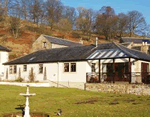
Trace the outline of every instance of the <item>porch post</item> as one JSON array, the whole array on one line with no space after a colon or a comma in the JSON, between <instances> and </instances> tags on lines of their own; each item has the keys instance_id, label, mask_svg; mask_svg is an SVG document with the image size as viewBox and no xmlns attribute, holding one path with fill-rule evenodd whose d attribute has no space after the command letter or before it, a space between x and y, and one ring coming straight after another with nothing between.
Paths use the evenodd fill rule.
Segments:
<instances>
[{"instance_id":1,"label":"porch post","mask_svg":"<svg viewBox=\"0 0 150 117\"><path fill-rule=\"evenodd\" d=\"M101 83L101 62L99 58L99 83Z\"/></svg>"},{"instance_id":2,"label":"porch post","mask_svg":"<svg viewBox=\"0 0 150 117\"><path fill-rule=\"evenodd\" d=\"M113 83L115 83L115 59L113 59Z\"/></svg>"},{"instance_id":3,"label":"porch post","mask_svg":"<svg viewBox=\"0 0 150 117\"><path fill-rule=\"evenodd\" d=\"M131 67L131 58L129 58L129 83L131 83L131 70L132 72Z\"/></svg>"}]
</instances>

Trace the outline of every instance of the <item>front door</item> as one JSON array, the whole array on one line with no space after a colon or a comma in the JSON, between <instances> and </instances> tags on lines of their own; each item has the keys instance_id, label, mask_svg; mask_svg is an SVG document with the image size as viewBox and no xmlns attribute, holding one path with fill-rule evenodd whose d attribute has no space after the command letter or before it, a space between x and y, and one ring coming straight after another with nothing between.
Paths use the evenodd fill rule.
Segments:
<instances>
[{"instance_id":1,"label":"front door","mask_svg":"<svg viewBox=\"0 0 150 117\"><path fill-rule=\"evenodd\" d=\"M149 64L147 63L141 63L141 70L142 82L145 83L147 82L147 77L149 70Z\"/></svg>"}]
</instances>

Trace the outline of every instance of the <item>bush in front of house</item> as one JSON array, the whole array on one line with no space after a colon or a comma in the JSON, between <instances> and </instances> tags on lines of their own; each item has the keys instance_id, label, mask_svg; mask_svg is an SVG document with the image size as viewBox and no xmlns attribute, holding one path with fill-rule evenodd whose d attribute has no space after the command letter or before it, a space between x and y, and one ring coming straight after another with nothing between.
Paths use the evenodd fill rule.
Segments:
<instances>
[{"instance_id":1,"label":"bush in front of house","mask_svg":"<svg viewBox=\"0 0 150 117\"><path fill-rule=\"evenodd\" d=\"M18 82L22 82L23 80L23 78L19 77L14 81Z\"/></svg>"},{"instance_id":2,"label":"bush in front of house","mask_svg":"<svg viewBox=\"0 0 150 117\"><path fill-rule=\"evenodd\" d=\"M29 74L29 78L30 82L34 82L35 80L35 75L33 71L33 69L32 67Z\"/></svg>"}]
</instances>

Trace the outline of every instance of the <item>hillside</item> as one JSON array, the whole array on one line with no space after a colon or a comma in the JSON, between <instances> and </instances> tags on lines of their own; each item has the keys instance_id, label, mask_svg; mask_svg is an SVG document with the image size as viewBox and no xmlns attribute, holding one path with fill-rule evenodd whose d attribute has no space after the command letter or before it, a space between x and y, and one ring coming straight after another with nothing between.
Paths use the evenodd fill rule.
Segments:
<instances>
[{"instance_id":1,"label":"hillside","mask_svg":"<svg viewBox=\"0 0 150 117\"><path fill-rule=\"evenodd\" d=\"M91 34L91 39L89 40L87 35L82 33L83 32L78 31L74 31L66 32L58 30L53 30L51 31L48 26L42 26L34 24L30 22L27 22L21 21L21 32L20 30L18 38L14 38L12 34L11 34L9 29L8 26L4 25L1 25L0 28L0 45L6 46L12 50L10 53L9 59L11 60L18 57L23 56L29 53L32 47L32 43L37 39L40 34L44 34L53 36L57 37L62 38L76 42L79 42L82 37L83 41L83 44L87 45L89 44L93 44L95 42L95 38L99 35L95 34ZM105 37L101 36L99 42L100 43L108 42L103 38Z\"/></svg>"}]
</instances>

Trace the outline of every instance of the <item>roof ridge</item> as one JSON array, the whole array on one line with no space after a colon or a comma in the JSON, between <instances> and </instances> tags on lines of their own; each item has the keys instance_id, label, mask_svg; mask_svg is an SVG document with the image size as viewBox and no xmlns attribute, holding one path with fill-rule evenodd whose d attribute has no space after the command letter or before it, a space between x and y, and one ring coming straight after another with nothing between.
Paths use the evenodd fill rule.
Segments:
<instances>
[{"instance_id":1,"label":"roof ridge","mask_svg":"<svg viewBox=\"0 0 150 117\"><path fill-rule=\"evenodd\" d=\"M81 43L73 41L66 39L60 38L52 36L42 34L42 35L50 37L59 39L71 42L80 44Z\"/></svg>"},{"instance_id":2,"label":"roof ridge","mask_svg":"<svg viewBox=\"0 0 150 117\"><path fill-rule=\"evenodd\" d=\"M128 54L132 57L134 56L136 58L140 58L135 55L133 55L129 52L125 50L124 50L119 46L121 46L118 42L118 46L115 42L113 42L115 45L116 46L122 51ZM127 49L129 49L128 47ZM126 47L125 46L125 48L126 48Z\"/></svg>"}]
</instances>

